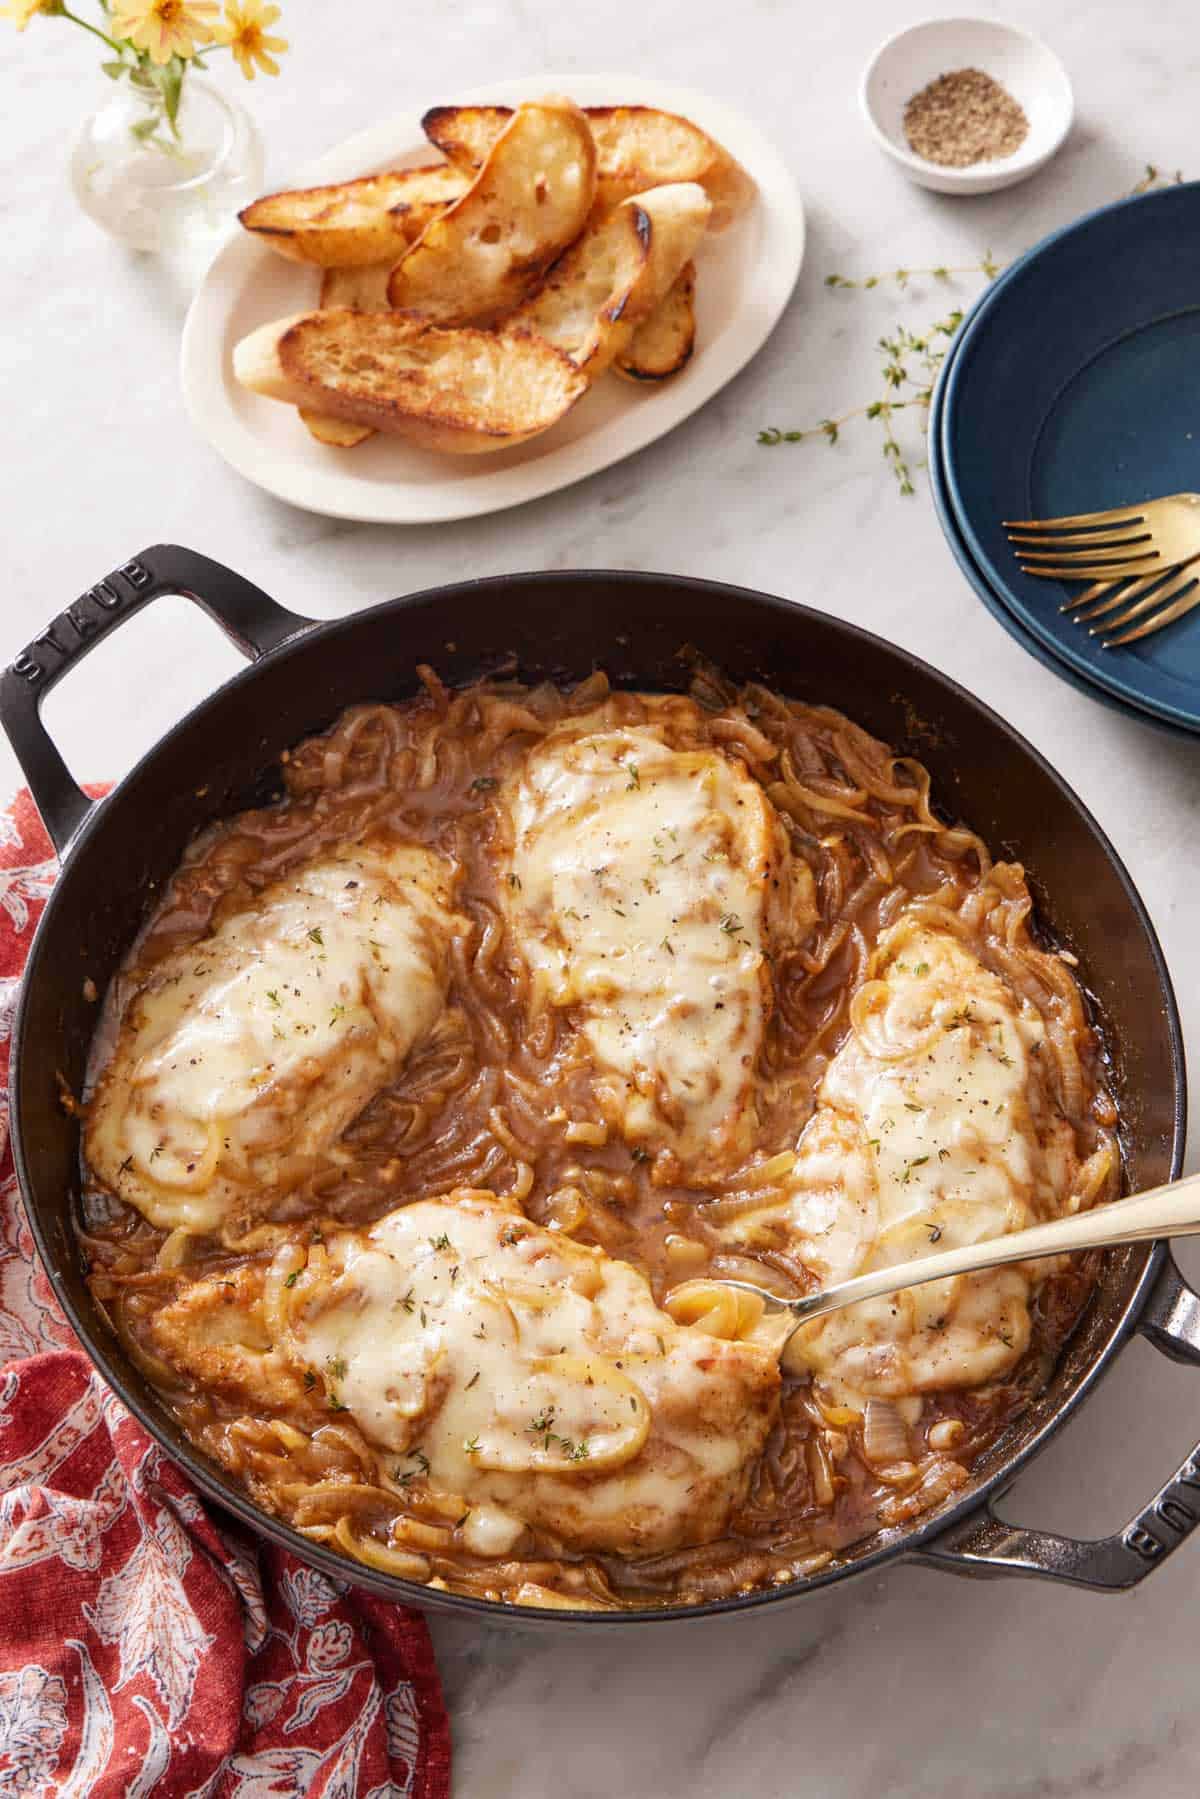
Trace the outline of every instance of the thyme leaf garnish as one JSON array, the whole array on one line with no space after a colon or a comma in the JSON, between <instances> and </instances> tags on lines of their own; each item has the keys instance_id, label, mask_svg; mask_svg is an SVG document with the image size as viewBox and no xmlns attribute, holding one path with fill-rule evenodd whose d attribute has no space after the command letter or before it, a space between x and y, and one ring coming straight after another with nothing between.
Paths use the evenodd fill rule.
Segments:
<instances>
[{"instance_id":1,"label":"thyme leaf garnish","mask_svg":"<svg viewBox=\"0 0 1200 1799\"><path fill-rule=\"evenodd\" d=\"M838 444L843 426L862 418L879 424L882 436L881 451L903 497L916 492L911 465L894 429L895 414L908 410L917 412L922 434L936 382L950 345L964 318L964 309L957 307L918 333L901 326L879 340L881 394L836 416L825 416L800 429L772 426L758 431L757 443L769 447L823 440L831 447ZM982 277L990 283L1003 269L989 249L977 262L963 265L936 264L923 267L901 266L855 278L834 271L823 278L826 289L863 292L886 287L906 296L912 285L953 286L957 278ZM1181 171L1166 173L1148 162L1131 196L1183 180Z\"/></svg>"}]
</instances>

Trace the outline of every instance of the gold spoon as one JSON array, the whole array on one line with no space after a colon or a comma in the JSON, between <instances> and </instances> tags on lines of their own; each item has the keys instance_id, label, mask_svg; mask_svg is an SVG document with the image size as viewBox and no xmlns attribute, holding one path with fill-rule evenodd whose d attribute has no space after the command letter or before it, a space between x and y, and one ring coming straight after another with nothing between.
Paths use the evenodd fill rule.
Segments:
<instances>
[{"instance_id":1,"label":"gold spoon","mask_svg":"<svg viewBox=\"0 0 1200 1799\"><path fill-rule=\"evenodd\" d=\"M1200 1173L1094 1209L979 1243L879 1269L791 1301L748 1281L711 1277L679 1287L667 1298L668 1310L674 1297L696 1289L730 1288L759 1296L772 1319L786 1320L787 1328L777 1344L781 1359L796 1331L803 1325L839 1309L913 1286L1037 1258L1154 1239L1200 1234Z\"/></svg>"}]
</instances>

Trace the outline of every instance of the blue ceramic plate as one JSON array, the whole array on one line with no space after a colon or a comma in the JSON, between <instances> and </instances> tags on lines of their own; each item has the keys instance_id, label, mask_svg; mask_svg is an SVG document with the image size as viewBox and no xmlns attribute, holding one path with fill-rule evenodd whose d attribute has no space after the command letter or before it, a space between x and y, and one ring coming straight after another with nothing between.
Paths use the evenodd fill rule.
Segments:
<instances>
[{"instance_id":1,"label":"blue ceramic plate","mask_svg":"<svg viewBox=\"0 0 1200 1799\"><path fill-rule=\"evenodd\" d=\"M1002 527L1002 519L1089 511L1180 491L1200 491L1200 183L1157 191L1101 210L1050 237L1000 277L964 325L942 392L939 448L945 492L959 534L987 587L1037 643L1083 680L1135 708L1193 732L1200 731L1200 610L1170 629L1128 648L1107 651L1058 610L1067 589L1021 574Z\"/></svg>"},{"instance_id":2,"label":"blue ceramic plate","mask_svg":"<svg viewBox=\"0 0 1200 1799\"><path fill-rule=\"evenodd\" d=\"M1034 636L994 591L973 558L950 505L941 453L941 428L942 402L957 344L948 352L932 400L929 418L928 453L928 477L935 510L948 545L961 570L990 613L1018 645L1059 678L1111 710L1176 739L1193 735L1189 730L1168 723L1124 699L1100 689Z\"/></svg>"}]
</instances>

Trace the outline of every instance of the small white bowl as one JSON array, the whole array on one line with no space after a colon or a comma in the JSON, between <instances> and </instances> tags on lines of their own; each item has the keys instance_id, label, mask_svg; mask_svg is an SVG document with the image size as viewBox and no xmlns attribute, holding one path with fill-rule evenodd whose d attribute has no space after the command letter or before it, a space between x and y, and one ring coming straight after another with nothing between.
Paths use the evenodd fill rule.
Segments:
<instances>
[{"instance_id":1,"label":"small white bowl","mask_svg":"<svg viewBox=\"0 0 1200 1799\"><path fill-rule=\"evenodd\" d=\"M986 193L1014 185L1045 165L1063 144L1073 121L1074 101L1070 81L1060 59L1040 40L1014 26L982 18L960 17L923 21L900 32L880 46L864 72L858 95L863 115L881 148L912 182L943 193ZM1024 110L1030 126L1025 140L1012 155L960 168L939 165L915 154L908 145L902 122L907 101L940 75L965 68L978 68L1003 85Z\"/></svg>"}]
</instances>

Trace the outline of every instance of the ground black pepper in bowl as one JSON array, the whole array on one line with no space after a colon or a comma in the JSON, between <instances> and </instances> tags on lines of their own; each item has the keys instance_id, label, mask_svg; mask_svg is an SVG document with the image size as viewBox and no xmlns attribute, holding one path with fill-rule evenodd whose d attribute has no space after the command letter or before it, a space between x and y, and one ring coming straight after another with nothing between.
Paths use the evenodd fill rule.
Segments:
<instances>
[{"instance_id":1,"label":"ground black pepper in bowl","mask_svg":"<svg viewBox=\"0 0 1200 1799\"><path fill-rule=\"evenodd\" d=\"M1000 83L979 69L967 68L942 74L910 98L903 114L903 127L909 147L925 160L948 167L963 167L1012 155L1026 138L1030 127L1024 110Z\"/></svg>"}]
</instances>

